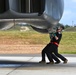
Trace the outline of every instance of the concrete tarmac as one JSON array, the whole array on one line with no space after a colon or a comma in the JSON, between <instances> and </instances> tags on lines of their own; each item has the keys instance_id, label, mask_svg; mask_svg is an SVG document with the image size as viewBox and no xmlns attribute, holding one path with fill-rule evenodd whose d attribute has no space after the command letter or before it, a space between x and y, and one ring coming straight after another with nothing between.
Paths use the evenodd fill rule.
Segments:
<instances>
[{"instance_id":1,"label":"concrete tarmac","mask_svg":"<svg viewBox=\"0 0 76 75\"><path fill-rule=\"evenodd\" d=\"M43 64L37 63L41 60L41 56L39 55L0 55L0 75L76 75L76 55L63 55L68 59L68 63L67 64L63 64L63 62L62 60L60 64ZM46 61L49 62L47 58L46 56Z\"/></svg>"}]
</instances>

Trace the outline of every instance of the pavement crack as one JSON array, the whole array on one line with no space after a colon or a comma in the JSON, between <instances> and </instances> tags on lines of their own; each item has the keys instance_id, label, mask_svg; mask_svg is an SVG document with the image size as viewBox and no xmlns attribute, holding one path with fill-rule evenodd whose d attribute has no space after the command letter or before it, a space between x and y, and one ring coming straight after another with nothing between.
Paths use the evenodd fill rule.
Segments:
<instances>
[{"instance_id":1,"label":"pavement crack","mask_svg":"<svg viewBox=\"0 0 76 75\"><path fill-rule=\"evenodd\" d=\"M24 65L26 64L21 64L21 65L17 67L5 75L9 75L18 69ZM28 62L34 58L33 56L32 58L31 58L28 60L26 61Z\"/></svg>"}]
</instances>

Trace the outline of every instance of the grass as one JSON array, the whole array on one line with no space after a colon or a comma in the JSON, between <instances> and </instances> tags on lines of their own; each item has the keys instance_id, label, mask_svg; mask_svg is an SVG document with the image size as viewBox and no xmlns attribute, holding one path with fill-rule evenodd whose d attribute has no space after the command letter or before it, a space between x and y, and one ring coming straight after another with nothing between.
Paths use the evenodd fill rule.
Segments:
<instances>
[{"instance_id":1,"label":"grass","mask_svg":"<svg viewBox=\"0 0 76 75\"><path fill-rule=\"evenodd\" d=\"M21 31L0 31L0 40L1 38L8 39L25 39L25 43L26 41L29 42L31 44L44 44L48 43L49 39L48 41L49 37L48 38L47 34L44 34L33 31L19 32Z\"/></svg>"},{"instance_id":2,"label":"grass","mask_svg":"<svg viewBox=\"0 0 76 75\"><path fill-rule=\"evenodd\" d=\"M35 45L35 44L41 44L41 45L44 45L47 44L51 40L49 39L49 35L47 34L38 33L39 32L33 31L33 30L32 31L26 31L26 32L14 31L14 30L11 30L11 31L0 31L0 40L4 39L4 42L6 39L9 39L9 40L11 39L11 40L14 40L15 39L15 40L18 40L18 39L23 39L21 40L23 42L23 44L26 44L25 42L28 42L29 44L34 44ZM63 36L59 46L59 53L64 53L64 54L76 54L76 32L63 32ZM23 40L24 39L24 40ZM23 41L22 40L23 40Z\"/></svg>"},{"instance_id":3,"label":"grass","mask_svg":"<svg viewBox=\"0 0 76 75\"><path fill-rule=\"evenodd\" d=\"M72 54L76 54L76 32L63 32L63 36L60 44L59 51L61 53L67 53Z\"/></svg>"}]
</instances>

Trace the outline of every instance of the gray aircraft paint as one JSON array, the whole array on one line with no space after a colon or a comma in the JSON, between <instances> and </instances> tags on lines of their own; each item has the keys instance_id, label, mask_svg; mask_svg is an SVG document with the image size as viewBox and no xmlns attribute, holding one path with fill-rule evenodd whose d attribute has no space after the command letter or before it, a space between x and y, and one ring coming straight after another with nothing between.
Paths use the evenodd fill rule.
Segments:
<instances>
[{"instance_id":1,"label":"gray aircraft paint","mask_svg":"<svg viewBox=\"0 0 76 75\"><path fill-rule=\"evenodd\" d=\"M42 6L42 10L40 7L36 10L37 9L35 8L34 8L32 4L33 4L32 0L24 0L24 2L21 2L21 0L6 0L8 1L4 0L2 1L0 1L0 4L3 4L0 10L1 11L0 14L0 27L1 29L5 27L8 28L6 27L8 24L8 27L10 23L9 19L24 19L24 23L25 22L31 25L31 27L35 30L39 32L46 33L48 32L48 28L51 28L51 32L53 29L57 24L61 18L64 10L64 0L40 0L41 1L45 1L45 4L43 8ZM40 11L43 11L41 15L39 17L38 15ZM6 21L1 21L5 19L6 19L8 20ZM34 0L36 1L38 1L34 3L37 3L39 0ZM39 5L36 7L40 6L40 5ZM37 11L35 13L35 10ZM4 26L1 25L2 23L3 25ZM24 5L24 9L23 7Z\"/></svg>"}]
</instances>

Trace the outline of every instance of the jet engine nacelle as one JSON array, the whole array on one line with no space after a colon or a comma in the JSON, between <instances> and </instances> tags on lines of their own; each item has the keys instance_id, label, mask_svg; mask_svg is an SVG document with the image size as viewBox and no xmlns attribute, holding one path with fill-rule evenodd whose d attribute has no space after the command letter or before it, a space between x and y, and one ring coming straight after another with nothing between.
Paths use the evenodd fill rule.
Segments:
<instances>
[{"instance_id":1,"label":"jet engine nacelle","mask_svg":"<svg viewBox=\"0 0 76 75\"><path fill-rule=\"evenodd\" d=\"M63 13L64 7L64 1L62 0L0 0L0 25L1 30L3 26L4 27L5 27L7 26L9 28L6 23L8 23L6 22L5 24L5 20L4 23L1 22L2 21L5 19L24 19L24 23L25 22L31 25L31 27L35 30L39 32L46 33L47 33L49 28L51 28L51 32L53 29L57 24L61 18ZM9 25L10 23L8 22L9 24L8 25L11 27L10 25ZM2 23L4 26L1 25Z\"/></svg>"}]
</instances>

